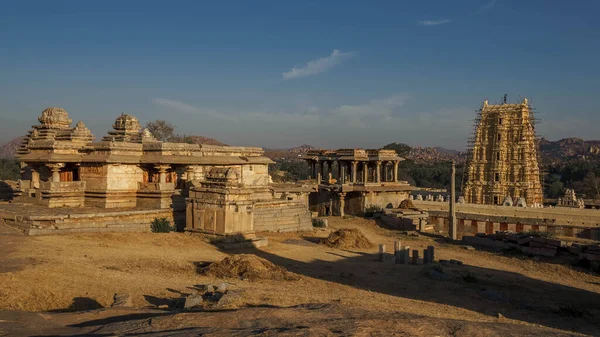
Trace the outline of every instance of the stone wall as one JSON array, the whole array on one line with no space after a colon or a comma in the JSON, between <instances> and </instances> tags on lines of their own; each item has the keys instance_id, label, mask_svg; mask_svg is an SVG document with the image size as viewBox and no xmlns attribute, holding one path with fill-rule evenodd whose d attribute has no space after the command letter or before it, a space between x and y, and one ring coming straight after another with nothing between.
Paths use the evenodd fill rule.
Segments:
<instances>
[{"instance_id":1,"label":"stone wall","mask_svg":"<svg viewBox=\"0 0 600 337\"><path fill-rule=\"evenodd\" d=\"M259 202L255 204L253 209L254 225L255 231L263 231L282 232L299 231L312 230L312 221L311 214L307 209L304 203L296 201L270 201L268 202Z\"/></svg>"},{"instance_id":2,"label":"stone wall","mask_svg":"<svg viewBox=\"0 0 600 337\"><path fill-rule=\"evenodd\" d=\"M551 232L559 236L597 240L600 240L600 210L565 208L528 208L501 206L466 204L457 204L457 231L459 236L481 233L492 234L498 231L522 232L533 231ZM434 226L436 231L442 233L448 233L448 203L421 201L414 200L414 206L426 211L430 214L429 222Z\"/></svg>"},{"instance_id":3,"label":"stone wall","mask_svg":"<svg viewBox=\"0 0 600 337\"><path fill-rule=\"evenodd\" d=\"M87 213L61 214L60 215L51 213L45 214L23 216L13 212L0 211L0 216L7 224L19 229L25 233L31 235L63 234L76 233L99 232L149 232L151 223L156 218L166 218L173 223L173 215L171 210L142 210L98 212L98 210L94 210Z\"/></svg>"},{"instance_id":4,"label":"stone wall","mask_svg":"<svg viewBox=\"0 0 600 337\"><path fill-rule=\"evenodd\" d=\"M244 165L240 168L241 170L241 182L243 186L266 186L269 184L268 165Z\"/></svg>"},{"instance_id":5,"label":"stone wall","mask_svg":"<svg viewBox=\"0 0 600 337\"><path fill-rule=\"evenodd\" d=\"M384 208L397 208L402 201L408 198L408 192L396 191L390 191L388 192L376 192L366 193L364 197L365 199L364 203L366 208L371 205L375 205Z\"/></svg>"}]
</instances>

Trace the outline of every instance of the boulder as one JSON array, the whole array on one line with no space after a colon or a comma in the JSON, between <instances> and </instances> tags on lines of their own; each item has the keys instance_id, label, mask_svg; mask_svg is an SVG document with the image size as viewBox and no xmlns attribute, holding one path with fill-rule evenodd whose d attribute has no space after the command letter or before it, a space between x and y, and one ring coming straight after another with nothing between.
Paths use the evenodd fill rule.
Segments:
<instances>
[{"instance_id":1,"label":"boulder","mask_svg":"<svg viewBox=\"0 0 600 337\"><path fill-rule=\"evenodd\" d=\"M214 292L221 293L223 294L228 292L229 288L229 284L226 282L224 282L217 285L215 290L214 291Z\"/></svg>"},{"instance_id":2,"label":"boulder","mask_svg":"<svg viewBox=\"0 0 600 337\"><path fill-rule=\"evenodd\" d=\"M131 298L132 297L128 294L114 294L113 301L111 307L131 307L133 306Z\"/></svg>"},{"instance_id":3,"label":"boulder","mask_svg":"<svg viewBox=\"0 0 600 337\"><path fill-rule=\"evenodd\" d=\"M186 309L190 309L195 307L202 306L204 301L202 295L198 293L192 293L185 298L184 308Z\"/></svg>"}]
</instances>

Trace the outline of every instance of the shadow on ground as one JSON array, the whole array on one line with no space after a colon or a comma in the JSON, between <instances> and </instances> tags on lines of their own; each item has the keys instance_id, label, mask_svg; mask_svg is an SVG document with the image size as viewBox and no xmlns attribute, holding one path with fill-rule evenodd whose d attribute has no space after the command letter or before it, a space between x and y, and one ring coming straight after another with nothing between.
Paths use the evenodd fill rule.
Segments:
<instances>
[{"instance_id":1,"label":"shadow on ground","mask_svg":"<svg viewBox=\"0 0 600 337\"><path fill-rule=\"evenodd\" d=\"M446 264L410 265L398 265L393 263L391 253L387 257L387 263L378 262L378 255L332 249L331 254L344 258L336 261L315 260L309 263L295 260L257 249L242 249L235 251L225 251L230 254L245 253L252 253L297 274L338 283L378 293L453 306L496 317L503 317L565 330L594 335L600 335L600 294L580 289L530 278L521 274L469 265ZM317 242L315 237L306 237L307 241L311 243Z\"/></svg>"}]
</instances>

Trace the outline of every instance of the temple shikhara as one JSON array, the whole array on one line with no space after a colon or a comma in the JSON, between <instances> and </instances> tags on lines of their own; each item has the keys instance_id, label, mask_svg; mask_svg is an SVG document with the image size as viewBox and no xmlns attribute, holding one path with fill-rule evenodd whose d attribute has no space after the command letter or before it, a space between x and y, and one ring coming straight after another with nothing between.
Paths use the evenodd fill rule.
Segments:
<instances>
[{"instance_id":1,"label":"temple shikhara","mask_svg":"<svg viewBox=\"0 0 600 337\"><path fill-rule=\"evenodd\" d=\"M467 178L464 188L464 195L466 203L517 206L526 206L541 205L543 196L538 163L538 153L532 109L526 98L521 103L511 104L504 103L496 105L490 105L486 99L479 111L476 120L476 127L466 172Z\"/></svg>"}]
</instances>

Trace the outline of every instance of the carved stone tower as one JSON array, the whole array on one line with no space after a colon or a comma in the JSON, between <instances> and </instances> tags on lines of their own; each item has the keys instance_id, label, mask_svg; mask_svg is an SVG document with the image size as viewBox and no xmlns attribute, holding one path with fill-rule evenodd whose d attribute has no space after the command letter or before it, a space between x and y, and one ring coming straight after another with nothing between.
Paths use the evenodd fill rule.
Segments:
<instances>
[{"instance_id":1,"label":"carved stone tower","mask_svg":"<svg viewBox=\"0 0 600 337\"><path fill-rule=\"evenodd\" d=\"M478 113L475 124L476 129L472 141L467 169L467 179L464 189L465 202L479 204L503 204L505 199L509 197L521 206L534 204L542 202L542 187L540 181L540 172L537 156L537 146L532 109L526 98L519 104L510 104L504 103L497 105L490 105L486 99Z\"/></svg>"}]
</instances>

